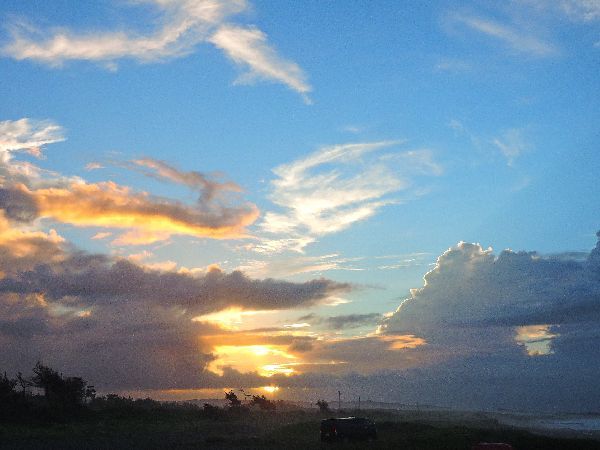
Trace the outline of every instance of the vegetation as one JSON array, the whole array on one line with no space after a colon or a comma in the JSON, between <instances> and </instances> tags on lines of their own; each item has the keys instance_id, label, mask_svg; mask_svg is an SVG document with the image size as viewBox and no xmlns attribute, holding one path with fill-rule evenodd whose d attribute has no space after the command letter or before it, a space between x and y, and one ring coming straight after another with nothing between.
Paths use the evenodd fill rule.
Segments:
<instances>
[{"instance_id":1,"label":"vegetation","mask_svg":"<svg viewBox=\"0 0 600 450\"><path fill-rule=\"evenodd\" d=\"M316 403L317 407L318 407L320 412L323 413L329 413L330 411L329 405L327 401L323 400L318 400Z\"/></svg>"},{"instance_id":2,"label":"vegetation","mask_svg":"<svg viewBox=\"0 0 600 450\"><path fill-rule=\"evenodd\" d=\"M488 416L445 412L389 411L345 411L344 415L367 415L376 421L379 438L374 442L354 442L322 444L319 438L320 420L330 414L328 403L324 399L317 402L318 410L294 409L282 402L274 402L261 395L244 394L243 402L233 390L225 393L226 406L220 407L207 403L201 407L190 403L159 402L151 399L134 399L113 394L98 396L90 385L80 378L65 376L38 363L29 377L19 376L13 379L4 374L0 379L0 445L1 449L24 448L42 449L57 448L75 449L116 448L288 448L292 449L319 448L339 448L468 449L474 442L509 442L518 450L534 449L589 450L600 448L598 440L570 439L535 435L525 431L502 426Z\"/></svg>"}]
</instances>

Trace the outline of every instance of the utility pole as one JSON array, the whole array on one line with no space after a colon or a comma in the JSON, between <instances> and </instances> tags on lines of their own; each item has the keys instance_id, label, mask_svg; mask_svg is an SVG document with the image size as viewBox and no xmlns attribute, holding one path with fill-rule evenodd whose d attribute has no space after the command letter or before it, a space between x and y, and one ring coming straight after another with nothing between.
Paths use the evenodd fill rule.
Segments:
<instances>
[{"instance_id":1,"label":"utility pole","mask_svg":"<svg viewBox=\"0 0 600 450\"><path fill-rule=\"evenodd\" d=\"M358 409L360 412L361 402L361 398L359 395L358 400Z\"/></svg>"},{"instance_id":2,"label":"utility pole","mask_svg":"<svg viewBox=\"0 0 600 450\"><path fill-rule=\"evenodd\" d=\"M341 409L341 391L338 391L338 413Z\"/></svg>"}]
</instances>

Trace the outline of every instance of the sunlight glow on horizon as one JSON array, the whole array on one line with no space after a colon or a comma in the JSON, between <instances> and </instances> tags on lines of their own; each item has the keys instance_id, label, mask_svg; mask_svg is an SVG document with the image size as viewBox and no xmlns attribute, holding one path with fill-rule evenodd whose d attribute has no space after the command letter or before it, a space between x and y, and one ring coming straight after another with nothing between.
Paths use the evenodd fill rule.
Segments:
<instances>
[{"instance_id":1,"label":"sunlight glow on horizon","mask_svg":"<svg viewBox=\"0 0 600 450\"><path fill-rule=\"evenodd\" d=\"M280 390L281 389L277 386L263 386L261 389L271 394L273 394Z\"/></svg>"},{"instance_id":2,"label":"sunlight glow on horizon","mask_svg":"<svg viewBox=\"0 0 600 450\"><path fill-rule=\"evenodd\" d=\"M297 372L286 363L299 359L294 355L287 353L285 345L222 345L214 347L213 354L217 357L207 366L209 371L222 375L225 368L231 368L243 373L256 372L262 376L272 376L276 374L280 374L289 375Z\"/></svg>"}]
</instances>

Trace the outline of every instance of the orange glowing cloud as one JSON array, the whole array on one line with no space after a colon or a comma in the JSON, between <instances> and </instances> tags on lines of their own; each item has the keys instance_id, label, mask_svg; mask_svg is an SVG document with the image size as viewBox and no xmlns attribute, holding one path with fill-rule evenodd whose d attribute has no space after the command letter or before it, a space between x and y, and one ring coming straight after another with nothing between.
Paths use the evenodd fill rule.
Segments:
<instances>
[{"instance_id":1,"label":"orange glowing cloud","mask_svg":"<svg viewBox=\"0 0 600 450\"><path fill-rule=\"evenodd\" d=\"M426 345L425 339L411 335L382 335L377 337L379 340L390 343L388 348L391 350L413 349L421 346Z\"/></svg>"},{"instance_id":2,"label":"orange glowing cloud","mask_svg":"<svg viewBox=\"0 0 600 450\"><path fill-rule=\"evenodd\" d=\"M185 235L216 239L239 238L247 236L244 229L257 219L259 212L255 205L248 203L231 207L199 204L192 206L176 201L152 196L144 192L134 192L130 189L112 182L105 182L89 184L84 182L74 182L66 187L56 187L35 189L31 190L23 185L17 186L21 191L34 199L41 217L45 217L77 226L89 226L127 229L129 230L113 242L118 245L140 245L167 239L173 235Z\"/></svg>"}]
</instances>

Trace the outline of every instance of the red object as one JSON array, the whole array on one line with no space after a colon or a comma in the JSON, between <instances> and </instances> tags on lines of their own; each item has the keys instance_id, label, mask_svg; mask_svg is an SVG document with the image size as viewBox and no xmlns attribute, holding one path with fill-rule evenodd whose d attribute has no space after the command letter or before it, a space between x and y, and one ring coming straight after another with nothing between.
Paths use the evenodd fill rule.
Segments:
<instances>
[{"instance_id":1,"label":"red object","mask_svg":"<svg viewBox=\"0 0 600 450\"><path fill-rule=\"evenodd\" d=\"M509 444L503 443L479 443L479 444L472 445L471 450L515 450L513 446Z\"/></svg>"}]
</instances>

